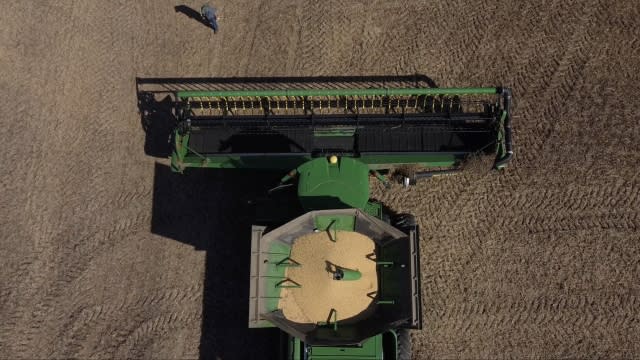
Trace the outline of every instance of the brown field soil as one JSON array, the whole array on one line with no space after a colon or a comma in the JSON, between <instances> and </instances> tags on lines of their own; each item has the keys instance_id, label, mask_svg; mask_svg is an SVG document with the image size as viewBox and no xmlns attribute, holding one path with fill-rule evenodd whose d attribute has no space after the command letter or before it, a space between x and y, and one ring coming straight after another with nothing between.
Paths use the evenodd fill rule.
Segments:
<instances>
[{"instance_id":1,"label":"brown field soil","mask_svg":"<svg viewBox=\"0 0 640 360\"><path fill-rule=\"evenodd\" d=\"M220 1L220 32L216 34L174 8L179 2L137 1L10 1L3 3L0 18L0 133L3 158L0 180L0 358L218 358L222 359L267 358L277 332L247 329L249 222L243 215L243 200L264 190L255 177L216 171L194 171L183 177L171 176L164 160L145 155L145 136L136 107L135 77L383 75L425 74L442 86L508 85L514 89L515 160L504 173L477 171L429 180L407 189L394 185L389 191L373 182L375 196L397 211L416 213L420 225L424 330L411 332L415 359L571 358L640 358L640 68L640 4L636 1L376 1ZM200 3L185 4L198 10Z\"/></svg>"}]
</instances>

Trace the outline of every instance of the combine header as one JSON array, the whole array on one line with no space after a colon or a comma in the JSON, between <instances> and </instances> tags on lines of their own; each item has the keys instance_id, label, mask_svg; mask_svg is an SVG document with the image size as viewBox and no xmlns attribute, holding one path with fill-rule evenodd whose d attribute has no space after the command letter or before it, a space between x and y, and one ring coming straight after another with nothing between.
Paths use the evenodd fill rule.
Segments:
<instances>
[{"instance_id":1,"label":"combine header","mask_svg":"<svg viewBox=\"0 0 640 360\"><path fill-rule=\"evenodd\" d=\"M416 164L428 167L455 167L470 154L496 152L495 168L503 168L511 157L510 92L502 88L364 88L358 89L225 90L205 91L180 91L175 94L178 125L174 139L175 150L171 158L173 169L180 172L188 167L293 169L311 159L326 155L349 156L365 164L372 170L387 169L404 164Z\"/></svg>"},{"instance_id":2,"label":"combine header","mask_svg":"<svg viewBox=\"0 0 640 360\"><path fill-rule=\"evenodd\" d=\"M273 221L261 221L252 227L250 266L251 267L248 327L278 327L289 335L283 357L287 359L410 359L410 345L407 330L421 328L421 307L418 224L413 216L387 214L381 203L370 200L369 179L375 177L388 184L387 176L401 166L421 167L425 171L402 179L406 186L417 178L462 170L466 159L474 155L495 156L494 168L502 169L512 157L510 114L511 94L507 88L443 88L384 85L315 87L303 84L272 88L239 83L223 88L207 88L203 85L171 91L172 111L176 121L172 136L171 168L176 172L183 172L188 168L241 168L281 170L283 177L273 189L294 189L302 212L285 218L273 213ZM153 92L139 94L142 103L155 101Z\"/></svg>"}]
</instances>

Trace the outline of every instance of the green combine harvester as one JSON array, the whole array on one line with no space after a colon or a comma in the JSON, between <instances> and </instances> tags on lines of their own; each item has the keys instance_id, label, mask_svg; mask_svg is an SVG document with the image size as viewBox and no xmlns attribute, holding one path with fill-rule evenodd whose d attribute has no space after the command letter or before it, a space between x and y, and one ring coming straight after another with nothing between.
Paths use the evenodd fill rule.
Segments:
<instances>
[{"instance_id":1,"label":"green combine harvester","mask_svg":"<svg viewBox=\"0 0 640 360\"><path fill-rule=\"evenodd\" d=\"M282 178L270 192L296 191L300 213L288 213L285 205L280 205L285 216L273 214L273 221L269 221L268 214L252 227L250 262L248 326L252 328L277 327L289 335L283 358L292 360L345 359L407 359L411 357L408 329L421 329L421 304L418 224L411 214L393 215L380 203L370 199L370 178L378 179L388 186L393 177L408 186L420 178L460 171L470 156L495 156L494 169L503 169L512 157L510 114L511 92L505 88L368 87L359 88L207 89L175 91L172 95L176 124L172 137L171 169L181 173L188 168L261 169L282 171ZM391 176L406 167L421 169L396 177Z\"/></svg>"}]
</instances>

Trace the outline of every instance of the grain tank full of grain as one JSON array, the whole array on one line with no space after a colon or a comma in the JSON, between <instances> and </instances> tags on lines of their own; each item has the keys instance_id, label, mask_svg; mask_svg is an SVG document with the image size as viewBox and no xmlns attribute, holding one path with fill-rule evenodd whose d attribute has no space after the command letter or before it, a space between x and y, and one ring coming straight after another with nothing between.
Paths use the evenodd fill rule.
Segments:
<instances>
[{"instance_id":1,"label":"grain tank full of grain","mask_svg":"<svg viewBox=\"0 0 640 360\"><path fill-rule=\"evenodd\" d=\"M252 233L249 318L249 327L265 327L276 326L307 344L314 345L343 345L356 344L390 329L420 327L419 257L417 232L410 229L405 232L359 209L336 209L311 211L271 231L261 226L253 226ZM345 269L352 279L341 278L340 269Z\"/></svg>"}]
</instances>

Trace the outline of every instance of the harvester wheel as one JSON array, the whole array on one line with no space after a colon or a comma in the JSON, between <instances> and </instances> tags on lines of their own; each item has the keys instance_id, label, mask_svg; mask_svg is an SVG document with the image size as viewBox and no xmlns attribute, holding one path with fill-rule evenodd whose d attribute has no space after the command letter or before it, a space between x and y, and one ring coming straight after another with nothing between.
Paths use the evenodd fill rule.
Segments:
<instances>
[{"instance_id":1,"label":"harvester wheel","mask_svg":"<svg viewBox=\"0 0 640 360\"><path fill-rule=\"evenodd\" d=\"M405 329L398 329L397 332L397 339L398 343L397 352L397 360L411 360L412 356L412 347L410 335L409 330Z\"/></svg>"}]
</instances>

